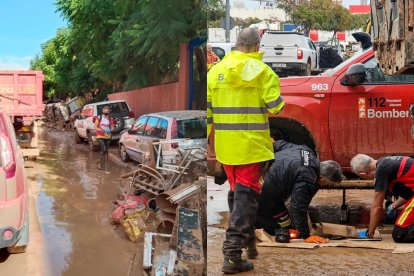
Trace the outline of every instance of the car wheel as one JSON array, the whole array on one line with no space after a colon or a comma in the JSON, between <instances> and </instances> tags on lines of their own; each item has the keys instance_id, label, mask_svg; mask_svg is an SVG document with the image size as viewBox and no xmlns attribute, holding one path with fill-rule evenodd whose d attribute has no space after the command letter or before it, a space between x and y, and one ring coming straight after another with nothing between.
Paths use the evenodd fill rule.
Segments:
<instances>
[{"instance_id":1,"label":"car wheel","mask_svg":"<svg viewBox=\"0 0 414 276\"><path fill-rule=\"evenodd\" d=\"M83 141L83 140L80 136L76 128L75 131L75 141L77 144L81 144Z\"/></svg>"},{"instance_id":2,"label":"car wheel","mask_svg":"<svg viewBox=\"0 0 414 276\"><path fill-rule=\"evenodd\" d=\"M123 117L124 116L114 116L113 118L112 116L114 123L114 127L112 131L113 133L117 133L122 131L124 128L124 122L125 124Z\"/></svg>"},{"instance_id":3,"label":"car wheel","mask_svg":"<svg viewBox=\"0 0 414 276\"><path fill-rule=\"evenodd\" d=\"M123 162L125 162L125 163L130 161L131 160L127 153L125 146L121 144L120 147L120 157Z\"/></svg>"},{"instance_id":4,"label":"car wheel","mask_svg":"<svg viewBox=\"0 0 414 276\"><path fill-rule=\"evenodd\" d=\"M93 143L92 135L89 132L88 137L88 146L90 151L98 151L98 146Z\"/></svg>"}]
</instances>

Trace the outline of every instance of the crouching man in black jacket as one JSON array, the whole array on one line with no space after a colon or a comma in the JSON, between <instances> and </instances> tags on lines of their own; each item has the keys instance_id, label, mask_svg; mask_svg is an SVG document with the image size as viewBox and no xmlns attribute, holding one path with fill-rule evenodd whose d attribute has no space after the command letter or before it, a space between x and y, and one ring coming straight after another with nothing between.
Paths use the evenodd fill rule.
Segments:
<instances>
[{"instance_id":1,"label":"crouching man in black jacket","mask_svg":"<svg viewBox=\"0 0 414 276\"><path fill-rule=\"evenodd\" d=\"M342 170L339 164L334 161L328 161L320 162L313 152L307 146L293 144L283 141L278 141L274 142L275 160L265 178L259 203L257 223L256 228L262 228L271 235L275 234L275 229L284 228L290 229L294 228L298 231L299 237L305 239L306 242L322 243L328 241L318 236L311 236L307 216L310 203L320 186L333 183L340 183L342 180ZM285 205L285 201L291 196L291 207L289 213Z\"/></svg>"}]
</instances>

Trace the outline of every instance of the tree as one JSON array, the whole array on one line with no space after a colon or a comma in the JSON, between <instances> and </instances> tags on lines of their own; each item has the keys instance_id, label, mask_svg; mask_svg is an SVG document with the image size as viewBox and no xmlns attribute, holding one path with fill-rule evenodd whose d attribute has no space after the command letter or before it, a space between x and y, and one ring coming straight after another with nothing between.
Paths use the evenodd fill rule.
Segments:
<instances>
[{"instance_id":1,"label":"tree","mask_svg":"<svg viewBox=\"0 0 414 276\"><path fill-rule=\"evenodd\" d=\"M248 27L253 24L262 22L263 21L258 18L254 17L249 17L245 19L239 18L234 18L236 26L242 26L240 27L244 28Z\"/></svg>"},{"instance_id":2,"label":"tree","mask_svg":"<svg viewBox=\"0 0 414 276\"><path fill-rule=\"evenodd\" d=\"M207 0L206 10L207 16L207 26L211 28L220 27L221 21L225 16L225 7L222 0Z\"/></svg>"},{"instance_id":3,"label":"tree","mask_svg":"<svg viewBox=\"0 0 414 276\"><path fill-rule=\"evenodd\" d=\"M299 23L303 25L304 32L307 36L310 30L314 29L337 32L361 28L365 24L364 19L365 17L358 15L354 15L347 9L338 3L331 0L287 0L282 2L278 5L287 12L295 23Z\"/></svg>"},{"instance_id":4,"label":"tree","mask_svg":"<svg viewBox=\"0 0 414 276\"><path fill-rule=\"evenodd\" d=\"M36 57L32 62L32 68L44 70L46 77L46 89L49 94L70 93L81 94L95 89L105 93L115 91L140 88L161 83L166 80L176 79L179 66L179 45L199 36L207 36L206 28L207 12L210 7L214 9L219 0L212 0L215 5L207 6L204 0L183 0L177 1L161 0L157 1L145 0L56 0L57 9L68 23L68 27L65 31L64 43L60 43L62 34L58 34L42 47L42 54ZM197 54L198 64L203 64L203 55ZM198 75L204 74L200 69ZM202 68L206 66L196 66Z\"/></svg>"},{"instance_id":5,"label":"tree","mask_svg":"<svg viewBox=\"0 0 414 276\"><path fill-rule=\"evenodd\" d=\"M287 14L291 15L293 11L294 11L299 7L309 1L307 0L281 0L283 1L278 1L278 7L284 10Z\"/></svg>"}]
</instances>

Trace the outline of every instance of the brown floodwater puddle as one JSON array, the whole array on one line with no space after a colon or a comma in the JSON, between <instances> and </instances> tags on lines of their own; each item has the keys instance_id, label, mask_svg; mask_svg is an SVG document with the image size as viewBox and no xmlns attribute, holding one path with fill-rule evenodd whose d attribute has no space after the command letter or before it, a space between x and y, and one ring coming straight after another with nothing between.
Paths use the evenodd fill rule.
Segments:
<instances>
[{"instance_id":1,"label":"brown floodwater puddle","mask_svg":"<svg viewBox=\"0 0 414 276\"><path fill-rule=\"evenodd\" d=\"M42 234L50 265L50 275L128 275L128 272L140 270L140 264L131 264L131 259L142 260L135 255L140 254L141 247L129 241L122 230L115 231L113 226L108 223L112 209L112 201L117 198L118 178L120 174L125 173L125 169L109 161L109 173L97 170L98 152L89 152L86 145L75 145L72 134L50 133L42 130L39 141L41 154L36 163L35 170L29 177L36 181L40 191L36 206Z\"/></svg>"}]
</instances>

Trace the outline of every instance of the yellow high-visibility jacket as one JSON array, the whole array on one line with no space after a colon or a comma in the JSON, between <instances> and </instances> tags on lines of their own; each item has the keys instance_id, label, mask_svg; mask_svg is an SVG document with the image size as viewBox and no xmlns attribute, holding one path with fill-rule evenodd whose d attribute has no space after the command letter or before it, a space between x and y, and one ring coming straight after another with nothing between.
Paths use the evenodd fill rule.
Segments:
<instances>
[{"instance_id":1,"label":"yellow high-visibility jacket","mask_svg":"<svg viewBox=\"0 0 414 276\"><path fill-rule=\"evenodd\" d=\"M245 53L238 51L233 51L224 57L222 61L212 67L208 74L207 83L207 118L208 122L207 135L209 136L212 123L214 123L215 139L215 151L217 160L222 164L231 165L238 165L255 163L273 159L274 155L270 133L267 112L277 114L284 108L284 102L280 94L280 80L273 70L261 61L263 52Z\"/></svg>"}]
</instances>

